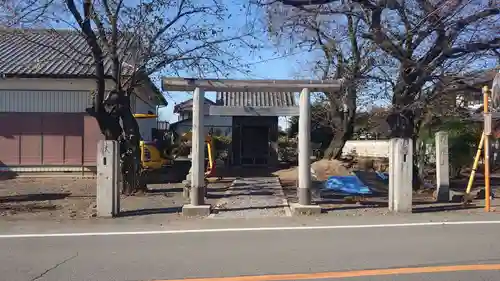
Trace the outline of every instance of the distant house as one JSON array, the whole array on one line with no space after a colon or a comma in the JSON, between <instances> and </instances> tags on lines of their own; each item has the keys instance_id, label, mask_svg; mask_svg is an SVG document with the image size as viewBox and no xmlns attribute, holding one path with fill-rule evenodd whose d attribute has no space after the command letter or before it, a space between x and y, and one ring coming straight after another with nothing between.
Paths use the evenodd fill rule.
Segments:
<instances>
[{"instance_id":1,"label":"distant house","mask_svg":"<svg viewBox=\"0 0 500 281\"><path fill-rule=\"evenodd\" d=\"M473 72L463 76L464 77L456 82L451 84L450 88L455 91L457 105L458 107L467 109L471 114L471 119L478 122L483 122L483 111L484 97L482 91L482 86L488 86L491 90L494 78L499 73L497 69L489 69ZM492 134L496 139L500 139L500 112L493 110L492 116L493 122ZM491 105L491 95L489 101Z\"/></svg>"},{"instance_id":2,"label":"distant house","mask_svg":"<svg viewBox=\"0 0 500 281\"><path fill-rule=\"evenodd\" d=\"M91 105L91 93L95 88L94 69L92 56L84 38L78 32L65 30L0 29L0 171L29 172L82 172L95 170L97 142L102 136L95 119L86 113L85 109ZM165 100L158 89L147 79L136 90L131 102L133 112L140 113L155 112L158 105L167 105ZM156 120L139 120L141 134L146 139L150 139L152 130L156 125ZM111 62L105 59L105 69L108 79L105 88L112 89ZM133 73L131 68L124 67L124 75Z\"/></svg>"},{"instance_id":3,"label":"distant house","mask_svg":"<svg viewBox=\"0 0 500 281\"><path fill-rule=\"evenodd\" d=\"M232 138L230 164L237 166L245 165L258 166L266 166L278 164L278 117L280 112L299 112L296 103L294 93L290 92L217 92L215 102L205 99L204 118L205 133L228 136ZM183 132L191 129L192 119L192 99L176 106L173 111L179 114L179 121L170 125L177 132ZM259 112L266 112L260 116Z\"/></svg>"},{"instance_id":4,"label":"distant house","mask_svg":"<svg viewBox=\"0 0 500 281\"><path fill-rule=\"evenodd\" d=\"M204 112L204 120L205 134L211 133L217 135L230 136L232 131L232 117L224 116L209 116L209 107L215 104L215 102L205 98L204 107L203 114ZM170 129L174 131L179 136L183 134L192 130L192 113L193 99L188 100L176 105L174 108L174 113L177 114L177 121L170 124Z\"/></svg>"},{"instance_id":5,"label":"distant house","mask_svg":"<svg viewBox=\"0 0 500 281\"><path fill-rule=\"evenodd\" d=\"M454 81L451 81L449 86L446 87L446 90L455 93L456 101L456 105L460 107L465 108L472 111L482 110L483 100L482 87L487 86L491 88L493 80L498 71L494 69L487 69L489 70L484 70L468 73L462 77L455 78Z\"/></svg>"}]
</instances>

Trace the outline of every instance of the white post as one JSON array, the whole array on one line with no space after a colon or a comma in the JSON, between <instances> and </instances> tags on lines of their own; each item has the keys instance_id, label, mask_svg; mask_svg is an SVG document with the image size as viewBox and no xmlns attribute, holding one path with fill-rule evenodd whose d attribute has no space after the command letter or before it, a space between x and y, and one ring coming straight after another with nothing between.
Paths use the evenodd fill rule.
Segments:
<instances>
[{"instance_id":1,"label":"white post","mask_svg":"<svg viewBox=\"0 0 500 281\"><path fill-rule=\"evenodd\" d=\"M409 213L412 212L412 185L413 155L412 139L395 138L390 140L389 171L389 210L395 212L405 212Z\"/></svg>"},{"instance_id":2,"label":"white post","mask_svg":"<svg viewBox=\"0 0 500 281\"><path fill-rule=\"evenodd\" d=\"M318 205L312 205L311 190L312 185L311 178L311 166L310 162L311 148L310 133L311 119L310 96L309 88L304 88L300 94L299 107L300 112L299 119L298 158L298 184L297 188L298 200L298 204L291 204L291 210L294 215L313 215L321 213L321 207Z\"/></svg>"},{"instance_id":3,"label":"white post","mask_svg":"<svg viewBox=\"0 0 500 281\"><path fill-rule=\"evenodd\" d=\"M448 132L441 131L436 133L435 138L436 150L436 175L437 185L436 200L439 202L449 202L450 198L450 192L449 187L450 183L449 164L449 155L448 136Z\"/></svg>"},{"instance_id":4,"label":"white post","mask_svg":"<svg viewBox=\"0 0 500 281\"><path fill-rule=\"evenodd\" d=\"M204 204L204 161L205 157L204 134L204 92L201 88L196 88L193 94L193 109L192 132L192 174L190 198L191 205L196 206Z\"/></svg>"},{"instance_id":5,"label":"white post","mask_svg":"<svg viewBox=\"0 0 500 281\"><path fill-rule=\"evenodd\" d=\"M388 207L390 211L394 210L394 190L395 190L394 186L396 181L397 181L395 171L396 160L395 156L396 154L397 144L396 143L397 139L390 139L389 144L389 182Z\"/></svg>"},{"instance_id":6,"label":"white post","mask_svg":"<svg viewBox=\"0 0 500 281\"><path fill-rule=\"evenodd\" d=\"M116 141L101 140L98 142L97 157L97 189L96 193L97 209L97 215L100 217L113 217L119 214L120 207L120 186L121 180L119 156L120 155L119 148L119 143Z\"/></svg>"},{"instance_id":7,"label":"white post","mask_svg":"<svg viewBox=\"0 0 500 281\"><path fill-rule=\"evenodd\" d=\"M311 113L310 102L310 93L308 88L304 88L300 94L299 107L300 112L299 119L298 154L298 203L301 205L311 205L311 176L310 153L311 149L310 138Z\"/></svg>"}]
</instances>

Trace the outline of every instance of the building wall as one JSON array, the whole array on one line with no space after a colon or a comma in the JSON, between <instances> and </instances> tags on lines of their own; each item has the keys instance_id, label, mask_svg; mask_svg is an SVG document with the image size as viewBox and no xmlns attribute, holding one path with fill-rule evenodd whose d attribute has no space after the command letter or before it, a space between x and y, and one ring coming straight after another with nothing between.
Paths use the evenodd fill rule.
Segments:
<instances>
[{"instance_id":1,"label":"building wall","mask_svg":"<svg viewBox=\"0 0 500 281\"><path fill-rule=\"evenodd\" d=\"M143 139L148 141L152 140L152 130L153 128L157 128L157 118L153 119L139 119L137 120L139 127L140 132ZM135 98L135 107L133 110L137 113L148 113L148 111L150 111L156 114L156 110L155 106L152 106L141 99L136 97Z\"/></svg>"},{"instance_id":2,"label":"building wall","mask_svg":"<svg viewBox=\"0 0 500 281\"><path fill-rule=\"evenodd\" d=\"M254 139L243 139L243 131L245 127L263 127L267 129L268 133L267 138L268 136L267 142L264 140L267 146L268 152L269 152L266 165L272 166L278 164L278 148L277 144L278 136L278 117L268 116L235 116L233 119L232 146L232 163L235 165L241 165L246 164L247 160L246 159L251 155L243 155L243 146ZM264 136L256 135L252 137L256 139ZM251 156L255 158L255 155Z\"/></svg>"},{"instance_id":3,"label":"building wall","mask_svg":"<svg viewBox=\"0 0 500 281\"><path fill-rule=\"evenodd\" d=\"M15 171L38 171L34 166L49 166L52 171L68 171L73 169L69 166L79 166L78 171L83 166L95 166L97 143L102 137L96 120L86 114L85 109L91 105L91 91L96 87L93 79L0 79L0 162L0 166L16 167ZM152 128L156 127L156 119L150 119L139 122L141 133L150 138ZM154 112L155 108L142 101L131 101L140 113L145 113L149 110Z\"/></svg>"},{"instance_id":4,"label":"building wall","mask_svg":"<svg viewBox=\"0 0 500 281\"><path fill-rule=\"evenodd\" d=\"M51 90L0 90L0 112L48 112L85 113L85 109L91 105L90 93L86 91L73 91Z\"/></svg>"},{"instance_id":5,"label":"building wall","mask_svg":"<svg viewBox=\"0 0 500 281\"><path fill-rule=\"evenodd\" d=\"M204 115L204 127L205 135L209 133L210 130L220 132L220 135L231 136L232 132L232 117L226 116L216 116ZM180 135L190 131L192 128L192 119L187 120L178 122L174 124L175 128L175 132Z\"/></svg>"},{"instance_id":6,"label":"building wall","mask_svg":"<svg viewBox=\"0 0 500 281\"><path fill-rule=\"evenodd\" d=\"M366 157L389 157L389 140L350 140L345 143L342 153L344 155L354 155Z\"/></svg>"},{"instance_id":7,"label":"building wall","mask_svg":"<svg viewBox=\"0 0 500 281\"><path fill-rule=\"evenodd\" d=\"M96 155L96 149L91 144L96 144L101 135L95 123L95 120L83 113L36 113L22 112L20 113L0 113L0 162L2 162L2 166L39 166L43 165L54 166L91 166L95 165Z\"/></svg>"},{"instance_id":8,"label":"building wall","mask_svg":"<svg viewBox=\"0 0 500 281\"><path fill-rule=\"evenodd\" d=\"M96 162L96 149L97 141L103 137L94 118L86 114L85 110L91 103L89 91L76 89L68 91L57 89L45 89L41 90L29 89L32 85L26 80L26 89L1 89L3 83L0 83L0 162L1 170L21 172L74 171L92 170Z\"/></svg>"}]
</instances>

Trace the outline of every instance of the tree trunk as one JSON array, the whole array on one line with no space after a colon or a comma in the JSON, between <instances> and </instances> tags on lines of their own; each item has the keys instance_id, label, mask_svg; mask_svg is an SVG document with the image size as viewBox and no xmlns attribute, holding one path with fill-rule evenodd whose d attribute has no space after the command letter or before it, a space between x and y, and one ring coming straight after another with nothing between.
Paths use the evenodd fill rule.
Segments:
<instances>
[{"instance_id":1,"label":"tree trunk","mask_svg":"<svg viewBox=\"0 0 500 281\"><path fill-rule=\"evenodd\" d=\"M342 155L342 151L345 144L347 140L351 139L354 132L354 128L356 108L356 90L354 86L346 88L347 92L346 98L345 107L342 111L335 112L338 114L341 121L340 128L339 130L335 131L334 135L327 149L326 150L323 158L328 160L335 159L340 159Z\"/></svg>"},{"instance_id":2,"label":"tree trunk","mask_svg":"<svg viewBox=\"0 0 500 281\"><path fill-rule=\"evenodd\" d=\"M326 150L323 158L328 160L335 159L340 159L342 155L342 151L345 144L351 138L353 134L354 122L354 118L347 118L343 123L343 130L336 131L327 149Z\"/></svg>"},{"instance_id":3,"label":"tree trunk","mask_svg":"<svg viewBox=\"0 0 500 281\"><path fill-rule=\"evenodd\" d=\"M338 159L340 158L342 154L342 150L346 142L344 137L345 133L345 132L336 131L328 147L325 151L323 158L329 160L334 159Z\"/></svg>"},{"instance_id":4,"label":"tree trunk","mask_svg":"<svg viewBox=\"0 0 500 281\"><path fill-rule=\"evenodd\" d=\"M413 91L416 88L414 84L411 89L407 87L408 83L404 81L401 77L394 90L393 97L393 109L391 113L387 118L387 122L390 128L390 138L399 138L412 139L412 144L414 155L418 155L417 152L418 132L420 123L418 121L421 114L417 114L417 108L411 108L414 104L417 93ZM421 181L419 177L418 157L413 156L412 171L412 186L414 190L419 190Z\"/></svg>"},{"instance_id":5,"label":"tree trunk","mask_svg":"<svg viewBox=\"0 0 500 281\"><path fill-rule=\"evenodd\" d=\"M421 140L417 140L416 152L413 154L417 156L417 157L416 161L418 169L418 178L420 179L424 179L425 177L425 173L426 153L426 144L425 142Z\"/></svg>"},{"instance_id":6,"label":"tree trunk","mask_svg":"<svg viewBox=\"0 0 500 281\"><path fill-rule=\"evenodd\" d=\"M416 191L420 189L422 182L422 180L420 176L420 166L421 168L419 161L420 160L419 155L419 140L417 136L415 136L412 140L413 152L412 171L412 189Z\"/></svg>"},{"instance_id":7,"label":"tree trunk","mask_svg":"<svg viewBox=\"0 0 500 281\"><path fill-rule=\"evenodd\" d=\"M144 191L147 189L143 177L143 170L141 165L140 144L141 137L138 124L130 108L130 96L126 95L126 104L123 108L121 118L124 131L124 136L121 141L122 151L121 159L122 163L123 187L122 193L130 195L139 191Z\"/></svg>"}]
</instances>

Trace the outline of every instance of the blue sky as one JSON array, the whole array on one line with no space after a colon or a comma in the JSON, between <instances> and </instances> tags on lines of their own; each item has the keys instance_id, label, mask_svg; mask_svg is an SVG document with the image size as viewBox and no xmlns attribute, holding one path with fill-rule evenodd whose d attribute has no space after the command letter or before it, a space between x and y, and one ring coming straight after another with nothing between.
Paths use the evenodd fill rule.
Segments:
<instances>
[{"instance_id":1,"label":"blue sky","mask_svg":"<svg viewBox=\"0 0 500 281\"><path fill-rule=\"evenodd\" d=\"M247 58L239 63L251 65L250 73L246 74L235 72L229 76L234 79L291 79L296 78L298 73L307 78L314 78L306 73L310 68L299 71L298 67L304 58L309 57L307 52L297 52L286 55L282 53L277 53L277 47L272 44L265 33L265 16L256 14L252 16L258 19L262 22L256 24L261 26L256 28L259 34L258 38L268 46L258 51L254 51L252 55L248 57L248 50L242 50L240 54L235 55ZM164 94L170 105L159 110L159 118L166 121L175 122L177 118L173 111L173 107L177 104L191 98L193 93L177 92L170 92ZM232 16L225 24L230 25L238 25L243 26L246 12L246 8L241 4L242 0L224 1L228 7L229 11ZM215 100L215 93L205 93L207 99ZM236 23L237 19L241 22ZM208 79L213 77L204 77ZM262 28L262 32L258 31Z\"/></svg>"},{"instance_id":2,"label":"blue sky","mask_svg":"<svg viewBox=\"0 0 500 281\"><path fill-rule=\"evenodd\" d=\"M295 51L295 53L287 54L277 52L277 47L271 43L266 33L266 19L261 10L252 7L252 15L248 16L248 1L234 0L222 0L228 9L228 18L223 20L223 22L214 22L213 25L222 26L231 26L233 31L241 31L248 26L246 19L254 21L252 25L258 40L266 46L257 51L247 49L237 50L235 55L246 58L236 64L241 65L250 64L250 72L244 74L236 71L231 74L229 78L238 79L291 79L296 78L298 73L305 78L314 78L308 73L309 68L298 71L298 65L302 65L297 61L302 61L309 56L308 51ZM159 119L163 121L168 121L172 122L177 120L176 116L173 112L173 107L177 104L191 98L193 93L179 92L166 92L164 95L170 105L166 107L159 109ZM68 14L56 15L63 21L53 21L48 25L54 28L70 28L74 21L73 17ZM164 76L172 76L165 73L155 73L151 78L156 78ZM215 93L208 92L205 97L215 101ZM126 0L130 5L138 5L138 0ZM209 21L213 18L208 17L194 20ZM161 90L160 79L153 79ZM190 0L194 3L198 2L203 4L205 0ZM77 8L81 7L77 1ZM203 78L217 78L215 76ZM184 75L183 76L188 77L191 75Z\"/></svg>"},{"instance_id":3,"label":"blue sky","mask_svg":"<svg viewBox=\"0 0 500 281\"><path fill-rule=\"evenodd\" d=\"M281 58L279 55L274 54L272 50L266 50L259 53L262 59L256 57L255 59L248 61L251 62L265 61L267 62L257 63L253 64L252 71L247 75L243 75L236 72L232 78L240 79L290 79L294 78L297 71L297 60L305 53L301 53ZM173 107L177 104L191 98L191 93L179 92L170 92L164 94L169 104L167 107L162 108L159 110L160 120L164 120L173 122L176 121L176 116L173 112ZM206 93L206 97L212 100L215 100L215 93L209 93ZM270 59L271 61L266 61Z\"/></svg>"},{"instance_id":4,"label":"blue sky","mask_svg":"<svg viewBox=\"0 0 500 281\"><path fill-rule=\"evenodd\" d=\"M246 58L237 62L237 65L250 65L249 73L234 72L227 78L240 79L290 79L297 78L297 74L307 79L312 78L313 73L308 70L312 69L308 66L300 71L298 67L300 65L304 66L304 63L298 63L313 55L305 51L296 51L286 54L282 52L277 52L277 47L271 43L266 32L266 18L261 9L255 7L251 7L251 15L248 15L248 1L234 0L220 0L228 7L227 18L222 21L213 22L213 26L230 26L233 31L240 32L251 26L253 27L258 41L266 46L257 50L243 49L236 49L236 56ZM178 119L172 108L179 103L192 98L192 93L182 92L164 92L164 95L168 102L168 106L159 109L159 120L174 122ZM68 13L57 13L53 16L61 20L53 20L47 25L53 28L74 28L74 18ZM162 72L153 74L152 78L161 90L160 80L156 78L164 76L170 76L166 70ZM208 17L194 18L194 21L205 21L205 25L214 18ZM215 101L215 93L208 92L205 97ZM125 0L129 5L138 5L138 0ZM191 0L191 3L205 3L206 0ZM247 24L247 20L252 20L252 25ZM81 7L79 1L77 1L77 8ZM214 76L210 77L208 76L203 78L218 78ZM281 121L279 125L283 126L285 124ZM177 11L171 10L173 14ZM165 16L169 19L169 14ZM191 75L182 75L188 77Z\"/></svg>"},{"instance_id":5,"label":"blue sky","mask_svg":"<svg viewBox=\"0 0 500 281\"><path fill-rule=\"evenodd\" d=\"M244 74L236 72L231 74L229 78L242 79L291 79L295 78L314 79L314 74L311 70L311 64L305 63L316 57L314 53L310 53L305 50L301 52L296 50L294 55L286 55L277 51L277 47L271 43L266 33L266 18L260 10L254 10L251 19L257 19L261 21L253 24L261 42L265 42L266 47L258 50L249 55L249 50L237 49L237 55L246 58L242 61L238 62L240 64L250 64L251 68L249 74ZM245 27L246 14L247 8L244 4L250 1L234 0L218 0L227 5L230 16L222 22L213 22L213 25L218 25L231 26L238 30L240 28ZM179 92L164 93L169 105L159 110L160 116L160 120L175 121L176 117L173 113L173 107L177 104L191 98L191 93ZM52 27L58 27L67 28L68 26L62 22L51 22ZM57 16L66 20L73 21L71 16L66 14L60 15ZM207 24L212 24L209 19L204 17L197 19ZM206 97L213 100L215 99L215 93L206 93ZM190 0L193 2L206 3L205 0ZM126 0L133 4L137 4L138 0ZM383 101L375 101L377 105L383 104ZM162 76L161 72L153 76ZM204 77L207 78L216 78L214 77ZM281 51L285 49L281 47Z\"/></svg>"}]
</instances>

